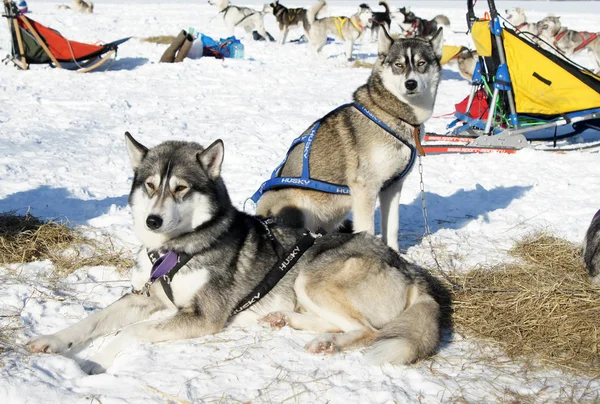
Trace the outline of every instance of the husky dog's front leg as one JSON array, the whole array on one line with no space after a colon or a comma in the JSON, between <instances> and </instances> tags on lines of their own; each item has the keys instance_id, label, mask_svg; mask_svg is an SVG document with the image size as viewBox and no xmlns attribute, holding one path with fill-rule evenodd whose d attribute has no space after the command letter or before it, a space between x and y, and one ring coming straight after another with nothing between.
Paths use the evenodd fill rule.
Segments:
<instances>
[{"instance_id":1,"label":"husky dog's front leg","mask_svg":"<svg viewBox=\"0 0 600 404\"><path fill-rule=\"evenodd\" d=\"M399 230L399 204L403 181L399 181L379 193L380 202L382 239L385 244L397 251L399 250L398 238Z\"/></svg>"},{"instance_id":2,"label":"husky dog's front leg","mask_svg":"<svg viewBox=\"0 0 600 404\"><path fill-rule=\"evenodd\" d=\"M66 329L51 335L41 336L31 340L26 344L31 352L63 353L72 347L94 338L114 331L132 323L146 319L153 313L165 307L158 298L132 294L127 294L106 308L98 311Z\"/></svg>"},{"instance_id":3,"label":"husky dog's front leg","mask_svg":"<svg viewBox=\"0 0 600 404\"><path fill-rule=\"evenodd\" d=\"M352 55L353 53L354 40L350 40L350 39L346 41L346 54L348 61L352 61L353 59Z\"/></svg>"},{"instance_id":4,"label":"husky dog's front leg","mask_svg":"<svg viewBox=\"0 0 600 404\"><path fill-rule=\"evenodd\" d=\"M367 185L360 184L358 185L351 186L353 225L355 233L365 231L371 234L374 234L374 214L377 196L377 192L374 192L373 188Z\"/></svg>"},{"instance_id":5,"label":"husky dog's front leg","mask_svg":"<svg viewBox=\"0 0 600 404\"><path fill-rule=\"evenodd\" d=\"M195 313L180 311L173 316L165 319L143 322L131 325L121 331L107 347L81 365L82 369L89 374L96 374L104 372L113 362L117 354L134 342L158 342L191 338L195 338L216 333L222 330L226 320L226 316L221 320L211 322Z\"/></svg>"}]
</instances>

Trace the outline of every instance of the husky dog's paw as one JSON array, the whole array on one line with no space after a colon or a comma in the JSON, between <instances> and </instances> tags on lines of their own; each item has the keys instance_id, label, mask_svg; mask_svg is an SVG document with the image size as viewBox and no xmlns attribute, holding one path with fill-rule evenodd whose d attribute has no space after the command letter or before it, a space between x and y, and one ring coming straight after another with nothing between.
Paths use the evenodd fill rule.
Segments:
<instances>
[{"instance_id":1,"label":"husky dog's paw","mask_svg":"<svg viewBox=\"0 0 600 404\"><path fill-rule=\"evenodd\" d=\"M260 319L260 322L268 324L272 328L280 329L289 324L289 320L287 316L281 312L272 312Z\"/></svg>"},{"instance_id":2,"label":"husky dog's paw","mask_svg":"<svg viewBox=\"0 0 600 404\"><path fill-rule=\"evenodd\" d=\"M335 335L325 334L327 335L322 335L315 338L306 344L305 348L308 352L316 354L323 354L330 355L335 353L339 351L339 347L336 343L336 339Z\"/></svg>"},{"instance_id":3,"label":"husky dog's paw","mask_svg":"<svg viewBox=\"0 0 600 404\"><path fill-rule=\"evenodd\" d=\"M94 375L99 374L106 372L106 368L102 365L92 360L86 360L85 362L81 363L81 369L86 373L90 375Z\"/></svg>"},{"instance_id":4,"label":"husky dog's paw","mask_svg":"<svg viewBox=\"0 0 600 404\"><path fill-rule=\"evenodd\" d=\"M27 342L27 346L31 353L56 353L58 354L66 352L72 345L72 343L54 335L48 335L35 338Z\"/></svg>"}]
</instances>

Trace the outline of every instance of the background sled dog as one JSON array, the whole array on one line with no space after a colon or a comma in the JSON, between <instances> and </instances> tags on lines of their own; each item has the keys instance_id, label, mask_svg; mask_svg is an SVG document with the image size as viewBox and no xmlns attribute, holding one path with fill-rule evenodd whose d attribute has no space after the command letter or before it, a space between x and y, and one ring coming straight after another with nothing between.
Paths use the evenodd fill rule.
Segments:
<instances>
[{"instance_id":1,"label":"background sled dog","mask_svg":"<svg viewBox=\"0 0 600 404\"><path fill-rule=\"evenodd\" d=\"M537 35L539 30L538 23L531 23L527 22L527 18L525 14L525 9L519 7L509 10L505 10L507 15L506 19L513 25L515 26L517 32L522 32ZM530 36L524 36L530 40L534 39Z\"/></svg>"},{"instance_id":2,"label":"background sled dog","mask_svg":"<svg viewBox=\"0 0 600 404\"><path fill-rule=\"evenodd\" d=\"M208 3L217 7L219 14L222 14L223 20L228 30L228 35L233 37L235 28L238 27L242 28L249 34L256 30L264 39L269 37L264 28L264 19L265 11L260 11L247 7L241 7L230 4L229 0L208 0Z\"/></svg>"},{"instance_id":3,"label":"background sled dog","mask_svg":"<svg viewBox=\"0 0 600 404\"><path fill-rule=\"evenodd\" d=\"M127 147L134 170L134 178L129 198L136 234L143 244L131 278L134 288L140 290L151 275L151 265L147 250L186 254L191 258L164 288L159 281L151 285L150 295L129 293L108 307L58 333L33 339L27 344L32 352L62 353L93 338L124 328L108 346L81 367L87 372L100 373L111 365L116 354L137 340L154 342L197 337L221 331L240 302L249 295L279 259L273 244L280 243L288 253L306 230L267 224L234 208L220 174L224 153L223 144L219 139L206 149L195 143L169 141L149 150L127 134ZM254 305L231 318L232 323L242 324L260 319L272 327L288 326L322 333L305 346L312 353L332 353L344 349L371 346L367 359L373 363L391 362L404 365L434 353L440 339L440 307L435 298L436 282L422 270L410 264L371 235L334 233L318 239L274 288ZM145 321L152 313L177 306L176 313L159 320ZM164 291L170 291L171 300Z\"/></svg>"},{"instance_id":4,"label":"background sled dog","mask_svg":"<svg viewBox=\"0 0 600 404\"><path fill-rule=\"evenodd\" d=\"M596 72L600 74L600 38L597 33L575 31L561 26L560 17L552 16L547 16L539 22L540 36L548 42L552 44L562 53L569 57L575 53L584 50L588 50L596 67Z\"/></svg>"},{"instance_id":5,"label":"background sled dog","mask_svg":"<svg viewBox=\"0 0 600 404\"><path fill-rule=\"evenodd\" d=\"M67 5L57 5L56 7L59 9L72 9L78 12L83 13L93 13L94 5L91 1L87 2L83 0L73 0L71 4L71 6Z\"/></svg>"},{"instance_id":6,"label":"background sled dog","mask_svg":"<svg viewBox=\"0 0 600 404\"><path fill-rule=\"evenodd\" d=\"M309 34L310 26L307 17L307 10L303 8L288 8L280 4L278 0L268 5L265 5L264 11L269 12L273 14L279 26L280 34L278 39L280 44L284 44L288 33L291 28L302 26L307 36Z\"/></svg>"},{"instance_id":7,"label":"background sled dog","mask_svg":"<svg viewBox=\"0 0 600 404\"><path fill-rule=\"evenodd\" d=\"M321 19L315 19L319 12L326 4L325 0L320 0L307 12L307 18L310 25L309 41L313 50L317 53L321 52L327 41L327 35L331 34L346 42L346 55L348 60L352 60L352 55L354 42L360 37L372 16L371 9L360 9L350 17L329 17Z\"/></svg>"},{"instance_id":8,"label":"background sled dog","mask_svg":"<svg viewBox=\"0 0 600 404\"><path fill-rule=\"evenodd\" d=\"M447 16L441 15L436 15L433 19L429 20L418 17L407 7L401 7L392 16L393 19L398 20L398 24L403 31L410 35L424 37L428 37L436 33L440 27L445 27L448 31L450 28L450 22Z\"/></svg>"},{"instance_id":9,"label":"background sled dog","mask_svg":"<svg viewBox=\"0 0 600 404\"><path fill-rule=\"evenodd\" d=\"M379 36L380 25L385 24L387 29L389 30L391 26L390 10L388 4L384 1L380 1L379 5L385 8L385 12L372 12L372 17L365 27L371 30L371 40L374 41ZM359 9L367 9L372 11L369 5L365 3L359 5Z\"/></svg>"},{"instance_id":10,"label":"background sled dog","mask_svg":"<svg viewBox=\"0 0 600 404\"><path fill-rule=\"evenodd\" d=\"M330 183L348 185L351 195L335 194L297 188L288 188L267 190L258 201L257 214L264 217L281 216L286 222L297 223L314 230L321 226L329 232L341 224L352 209L354 230L374 233L374 213L378 194L380 199L383 241L398 251L399 201L404 177L398 179L399 175L411 168L411 150L405 145L362 113L353 104L341 107L321 119L311 145L309 170L312 178ZM414 130L419 127L431 116L441 75L440 59L442 54L442 29L429 41L420 38L392 39L385 28L380 31L378 50L379 55L368 82L354 92L354 101L364 107L394 131L406 142L414 146ZM290 152L288 160L279 171L278 177L301 177L303 161L303 144L299 144ZM314 124L303 133L308 135Z\"/></svg>"},{"instance_id":11,"label":"background sled dog","mask_svg":"<svg viewBox=\"0 0 600 404\"><path fill-rule=\"evenodd\" d=\"M597 285L600 285L600 211L598 211L593 218L589 228L588 229L583 244L583 253L584 263L589 272L591 282Z\"/></svg>"}]
</instances>

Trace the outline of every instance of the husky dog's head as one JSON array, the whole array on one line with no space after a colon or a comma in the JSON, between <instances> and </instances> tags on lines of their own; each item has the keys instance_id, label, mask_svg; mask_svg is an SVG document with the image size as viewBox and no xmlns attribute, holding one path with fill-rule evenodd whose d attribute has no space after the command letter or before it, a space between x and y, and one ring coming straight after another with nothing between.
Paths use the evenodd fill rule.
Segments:
<instances>
[{"instance_id":1,"label":"husky dog's head","mask_svg":"<svg viewBox=\"0 0 600 404\"><path fill-rule=\"evenodd\" d=\"M363 3L358 6L359 8L359 13L362 10L371 10L370 6L368 4L364 3Z\"/></svg>"},{"instance_id":2,"label":"husky dog's head","mask_svg":"<svg viewBox=\"0 0 600 404\"><path fill-rule=\"evenodd\" d=\"M279 4L279 0L277 0L269 4L264 4L263 8L263 12L268 13L274 14L275 13L275 9Z\"/></svg>"},{"instance_id":3,"label":"husky dog's head","mask_svg":"<svg viewBox=\"0 0 600 404\"><path fill-rule=\"evenodd\" d=\"M229 4L229 0L207 0L210 5L216 6L220 9L222 9L226 8Z\"/></svg>"},{"instance_id":4,"label":"husky dog's head","mask_svg":"<svg viewBox=\"0 0 600 404\"><path fill-rule=\"evenodd\" d=\"M518 7L517 8L513 8L509 10L505 10L505 11L507 15L506 19L512 24L516 26L527 22L527 18L525 14L525 9Z\"/></svg>"},{"instance_id":5,"label":"husky dog's head","mask_svg":"<svg viewBox=\"0 0 600 404\"><path fill-rule=\"evenodd\" d=\"M126 133L126 144L134 174L133 182L128 202L132 210L135 234L146 247L154 249L160 248L165 242L173 238L192 231L210 222L223 207L231 204L220 174L224 153L223 141L218 140L205 149L197 143L172 141L165 142L153 148L149 149L137 142L130 134Z\"/></svg>"},{"instance_id":6,"label":"husky dog's head","mask_svg":"<svg viewBox=\"0 0 600 404\"><path fill-rule=\"evenodd\" d=\"M392 39L385 28L379 32L378 59L374 67L372 76L380 79L384 88L401 102L412 107L415 116L419 124L428 119L431 115L441 75L440 61L442 54L443 33L441 27L430 40L415 38Z\"/></svg>"},{"instance_id":7,"label":"husky dog's head","mask_svg":"<svg viewBox=\"0 0 600 404\"><path fill-rule=\"evenodd\" d=\"M410 9L410 7L402 7L391 12L391 19L398 24L403 31L410 31L417 19L416 15Z\"/></svg>"},{"instance_id":8,"label":"husky dog's head","mask_svg":"<svg viewBox=\"0 0 600 404\"><path fill-rule=\"evenodd\" d=\"M548 37L553 37L557 35L561 27L560 17L556 16L547 16L537 23L539 32L539 34Z\"/></svg>"},{"instance_id":9,"label":"husky dog's head","mask_svg":"<svg viewBox=\"0 0 600 404\"><path fill-rule=\"evenodd\" d=\"M372 10L369 8L364 8L360 7L355 15L358 19L361 25L365 26L369 23L371 22L373 15Z\"/></svg>"}]
</instances>

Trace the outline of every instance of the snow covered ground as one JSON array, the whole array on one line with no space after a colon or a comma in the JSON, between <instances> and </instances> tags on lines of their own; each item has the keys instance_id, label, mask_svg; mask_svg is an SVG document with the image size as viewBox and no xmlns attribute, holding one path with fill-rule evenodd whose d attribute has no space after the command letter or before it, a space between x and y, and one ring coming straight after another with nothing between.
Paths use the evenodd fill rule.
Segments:
<instances>
[{"instance_id":1,"label":"snow covered ground","mask_svg":"<svg viewBox=\"0 0 600 404\"><path fill-rule=\"evenodd\" d=\"M126 203L132 176L122 137L126 129L148 147L169 139L192 140L206 145L218 138L224 139L226 152L223 174L235 204L240 208L281 159L292 140L317 118L350 99L352 92L368 78L368 69L349 67L341 43L326 45L323 58L312 57L305 44L278 45L245 40L246 60L218 60L207 58L176 64L157 64L165 46L142 42L137 38L158 35L173 35L191 26L212 37L227 36L214 7L195 1L97 0L93 16L56 9L55 3L30 1L31 17L75 40L93 43L134 36L119 48L118 58L107 71L83 74L37 66L22 72L9 65L0 65L0 211L30 212L39 217L64 218L93 232L111 235L133 252L136 244ZM5 403L98 402L106 403L274 401L367 403L466 400L470 402L508 401L523 398L541 402L559 400L599 400L600 382L551 370L533 373L523 365L505 360L501 353L455 335L447 338L436 357L408 367L370 367L362 364L360 351L330 357L312 356L302 349L312 335L292 330L232 329L210 337L151 345L136 345L121 354L106 374L87 377L72 359L53 355L30 355L18 345L35 335L58 331L115 300L127 290L127 282L110 267L83 268L54 286L43 276L53 269L47 261L0 269L0 326L6 331L14 327L17 345L0 357L0 398ZM576 242L581 240L600 199L600 163L598 154L557 155L525 150L514 155L461 155L429 156L423 159L427 203L434 242L453 267L462 268L506 259L506 250L523 234L541 228ZM432 263L428 245L420 239L423 229L417 170L406 181L401 200L401 248L418 264ZM563 25L596 32L600 18L600 2L497 2L498 10L524 5L533 21L551 12L562 16ZM464 2L422 1L389 3L395 7L411 4L418 16L448 15L456 32L466 30ZM452 106L468 94L469 86L453 67L445 67L434 116L454 111ZM362 0L330 1L329 14L351 15ZM355 50L357 57L373 62L377 46L365 39ZM427 125L428 131L442 132L451 118L432 118ZM0 55L10 52L8 29L0 28ZM465 34L447 34L447 43L470 45ZM272 16L266 16L267 30L277 37L278 29ZM78 356L85 356L105 342L99 341ZM260 0L243 1L260 9ZM307 6L295 0L284 5ZM590 64L585 56L577 60Z\"/></svg>"}]
</instances>

